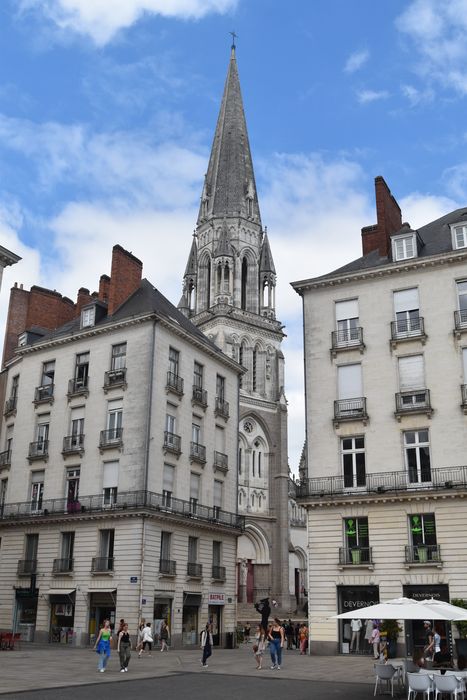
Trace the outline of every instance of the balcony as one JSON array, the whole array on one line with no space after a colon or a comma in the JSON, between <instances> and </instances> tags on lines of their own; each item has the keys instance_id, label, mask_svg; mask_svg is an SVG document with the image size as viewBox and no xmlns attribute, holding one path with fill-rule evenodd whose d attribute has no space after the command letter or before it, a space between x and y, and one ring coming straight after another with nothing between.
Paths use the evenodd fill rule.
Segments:
<instances>
[{"instance_id":1,"label":"balcony","mask_svg":"<svg viewBox=\"0 0 467 700\"><path fill-rule=\"evenodd\" d=\"M96 574L112 574L114 571L114 557L93 557L92 560L91 569L91 573Z\"/></svg>"},{"instance_id":2,"label":"balcony","mask_svg":"<svg viewBox=\"0 0 467 700\"><path fill-rule=\"evenodd\" d=\"M49 384L41 386L35 388L35 392L33 404L37 405L45 403L50 403L51 405L54 401L54 384Z\"/></svg>"},{"instance_id":3,"label":"balcony","mask_svg":"<svg viewBox=\"0 0 467 700\"><path fill-rule=\"evenodd\" d=\"M49 455L48 453L49 441L47 440L40 440L42 441L30 442L29 447L28 459L30 462L36 460L47 460Z\"/></svg>"},{"instance_id":4,"label":"balcony","mask_svg":"<svg viewBox=\"0 0 467 700\"><path fill-rule=\"evenodd\" d=\"M102 450L116 448L120 449L123 445L122 436L123 432L123 428L119 427L100 431L99 449Z\"/></svg>"},{"instance_id":5,"label":"balcony","mask_svg":"<svg viewBox=\"0 0 467 700\"><path fill-rule=\"evenodd\" d=\"M198 385L193 385L192 390L192 404L197 405L205 409L207 406L207 391L201 387L197 386Z\"/></svg>"},{"instance_id":6,"label":"balcony","mask_svg":"<svg viewBox=\"0 0 467 700\"><path fill-rule=\"evenodd\" d=\"M68 391L67 395L68 399L78 396L88 396L89 392L89 376L77 378L70 379L68 383Z\"/></svg>"},{"instance_id":7,"label":"balcony","mask_svg":"<svg viewBox=\"0 0 467 700\"><path fill-rule=\"evenodd\" d=\"M394 321L391 322L391 338L390 342L392 350L396 348L398 343L401 342L415 340L420 340L424 345L427 338L424 326L424 318L420 316L412 318L406 318Z\"/></svg>"},{"instance_id":8,"label":"balcony","mask_svg":"<svg viewBox=\"0 0 467 700\"><path fill-rule=\"evenodd\" d=\"M461 385L461 393L462 401L461 406L463 410L464 414L467 414L467 384L463 384L465 385Z\"/></svg>"},{"instance_id":9,"label":"balcony","mask_svg":"<svg viewBox=\"0 0 467 700\"><path fill-rule=\"evenodd\" d=\"M164 559L160 559L159 566L159 573L164 576L176 576L176 561Z\"/></svg>"},{"instance_id":10,"label":"balcony","mask_svg":"<svg viewBox=\"0 0 467 700\"><path fill-rule=\"evenodd\" d=\"M398 420L400 422L402 416L410 414L425 414L429 419L434 411L431 406L430 393L429 389L421 389L404 392L395 393L395 403L396 405L395 416Z\"/></svg>"},{"instance_id":11,"label":"balcony","mask_svg":"<svg viewBox=\"0 0 467 700\"><path fill-rule=\"evenodd\" d=\"M126 376L126 368L118 368L120 369L115 369L105 372L104 379L104 384L103 388L105 393L115 388L121 388L126 389L127 385Z\"/></svg>"},{"instance_id":12,"label":"balcony","mask_svg":"<svg viewBox=\"0 0 467 700\"><path fill-rule=\"evenodd\" d=\"M213 463L214 471L219 471L225 474L228 472L228 455L217 451L214 451L214 461Z\"/></svg>"},{"instance_id":13,"label":"balcony","mask_svg":"<svg viewBox=\"0 0 467 700\"><path fill-rule=\"evenodd\" d=\"M28 559L24 560L19 560L17 568L17 576L32 576L37 574L37 559Z\"/></svg>"},{"instance_id":14,"label":"balcony","mask_svg":"<svg viewBox=\"0 0 467 700\"><path fill-rule=\"evenodd\" d=\"M207 523L211 526L232 528L237 531L243 531L245 526L245 516L223 510L219 507L207 506L197 502L195 508L192 502L161 494L142 490L124 492L118 491L112 503L112 514L116 511L142 513L158 518L163 518L165 523L186 522L193 519L198 520L202 523ZM28 501L12 503L5 503L0 512L0 522L9 521L19 521L36 522L38 518L44 519L50 517L69 523L75 517L85 517L108 512L108 507L104 502L102 492L91 495L84 495L80 492L79 501L71 501L67 498L47 499L41 499L40 503Z\"/></svg>"},{"instance_id":15,"label":"balcony","mask_svg":"<svg viewBox=\"0 0 467 700\"><path fill-rule=\"evenodd\" d=\"M2 467L6 467L11 465L11 450L5 450L7 451L0 452L0 468Z\"/></svg>"},{"instance_id":16,"label":"balcony","mask_svg":"<svg viewBox=\"0 0 467 700\"><path fill-rule=\"evenodd\" d=\"M412 565L433 565L441 568L442 565L440 545L432 545L418 544L420 545L409 546L405 546L405 562L408 569Z\"/></svg>"},{"instance_id":17,"label":"balcony","mask_svg":"<svg viewBox=\"0 0 467 700\"><path fill-rule=\"evenodd\" d=\"M63 440L62 454L65 455L78 454L82 454L84 451L84 434L73 435L64 437Z\"/></svg>"},{"instance_id":18,"label":"balcony","mask_svg":"<svg viewBox=\"0 0 467 700\"><path fill-rule=\"evenodd\" d=\"M326 499L346 499L352 496L363 499L396 494L416 495L422 492L440 493L444 496L454 490L463 491L467 490L467 466L454 466L452 467L433 468L422 470L419 474L415 472L401 471L386 471L379 473L366 474L366 480L364 485L345 486L344 476L329 476L306 479L297 485L297 500L302 501Z\"/></svg>"},{"instance_id":19,"label":"balcony","mask_svg":"<svg viewBox=\"0 0 467 700\"><path fill-rule=\"evenodd\" d=\"M202 578L202 564L190 562L188 562L187 565L187 576L191 578Z\"/></svg>"},{"instance_id":20,"label":"balcony","mask_svg":"<svg viewBox=\"0 0 467 700\"><path fill-rule=\"evenodd\" d=\"M202 464L206 464L206 447L203 445L194 442L190 442L190 461L194 461Z\"/></svg>"},{"instance_id":21,"label":"balcony","mask_svg":"<svg viewBox=\"0 0 467 700\"><path fill-rule=\"evenodd\" d=\"M363 353L365 346L363 340L363 327L358 327L356 328L345 329L332 331L331 336L331 356L336 357L338 352L356 349Z\"/></svg>"},{"instance_id":22,"label":"balcony","mask_svg":"<svg viewBox=\"0 0 467 700\"><path fill-rule=\"evenodd\" d=\"M456 310L454 313L454 335L459 339L463 333L467 332L467 309L460 310Z\"/></svg>"},{"instance_id":23,"label":"balcony","mask_svg":"<svg viewBox=\"0 0 467 700\"><path fill-rule=\"evenodd\" d=\"M369 568L373 568L372 549L371 547L341 547L339 550L339 567L342 568L344 567L361 566Z\"/></svg>"},{"instance_id":24,"label":"balcony","mask_svg":"<svg viewBox=\"0 0 467 700\"><path fill-rule=\"evenodd\" d=\"M215 401L215 415L224 418L226 421L229 417L229 403L224 400L220 397L216 396Z\"/></svg>"},{"instance_id":25,"label":"balcony","mask_svg":"<svg viewBox=\"0 0 467 700\"><path fill-rule=\"evenodd\" d=\"M345 399L341 399L334 401L334 417L333 422L335 427L338 427L341 422L362 420L365 425L368 420L365 397L356 397L358 398Z\"/></svg>"},{"instance_id":26,"label":"balcony","mask_svg":"<svg viewBox=\"0 0 467 700\"><path fill-rule=\"evenodd\" d=\"M74 558L61 558L59 559L54 559L52 573L55 575L65 574L69 574L73 573L74 567Z\"/></svg>"},{"instance_id":27,"label":"balcony","mask_svg":"<svg viewBox=\"0 0 467 700\"><path fill-rule=\"evenodd\" d=\"M302 518L291 518L289 522L290 526L291 527L302 528L306 528L307 523L306 519L306 515Z\"/></svg>"},{"instance_id":28,"label":"balcony","mask_svg":"<svg viewBox=\"0 0 467 700\"><path fill-rule=\"evenodd\" d=\"M13 396L6 400L4 410L4 415L7 416L14 414L16 414L17 401L17 397Z\"/></svg>"},{"instance_id":29,"label":"balcony","mask_svg":"<svg viewBox=\"0 0 467 700\"><path fill-rule=\"evenodd\" d=\"M171 392L179 396L183 396L184 391L183 390L184 385L184 381L179 375L169 371L167 372L166 391Z\"/></svg>"},{"instance_id":30,"label":"balcony","mask_svg":"<svg viewBox=\"0 0 467 700\"><path fill-rule=\"evenodd\" d=\"M181 437L169 431L164 431L164 441L163 446L165 451L170 452L178 456L181 454Z\"/></svg>"},{"instance_id":31,"label":"balcony","mask_svg":"<svg viewBox=\"0 0 467 700\"><path fill-rule=\"evenodd\" d=\"M213 565L212 568L212 579L219 581L225 581L226 577L226 568L223 566Z\"/></svg>"}]
</instances>

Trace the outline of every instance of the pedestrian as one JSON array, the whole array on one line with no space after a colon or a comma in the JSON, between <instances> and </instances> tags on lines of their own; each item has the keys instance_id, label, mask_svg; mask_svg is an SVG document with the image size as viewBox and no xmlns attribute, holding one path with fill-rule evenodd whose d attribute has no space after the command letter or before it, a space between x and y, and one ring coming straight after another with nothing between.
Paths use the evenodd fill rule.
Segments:
<instances>
[{"instance_id":1,"label":"pedestrian","mask_svg":"<svg viewBox=\"0 0 467 700\"><path fill-rule=\"evenodd\" d=\"M431 626L431 622L425 619L424 623L425 635L425 643L424 652L425 658L429 660L433 660L434 648L434 637L433 632Z\"/></svg>"},{"instance_id":2,"label":"pedestrian","mask_svg":"<svg viewBox=\"0 0 467 700\"><path fill-rule=\"evenodd\" d=\"M284 637L285 639L284 630L279 619L274 617L274 622L269 629L268 638L270 645L270 651L272 664L271 669L281 670L282 655L282 651L284 644Z\"/></svg>"},{"instance_id":3,"label":"pedestrian","mask_svg":"<svg viewBox=\"0 0 467 700\"><path fill-rule=\"evenodd\" d=\"M287 649L290 650L293 648L294 634L294 627L292 622L290 618L285 628L285 629L287 640Z\"/></svg>"},{"instance_id":4,"label":"pedestrian","mask_svg":"<svg viewBox=\"0 0 467 700\"><path fill-rule=\"evenodd\" d=\"M203 653L201 661L201 666L202 664L203 668L208 668L207 660L212 654L212 649L213 641L210 622L207 622L205 628L202 633L201 638L201 648L203 649Z\"/></svg>"},{"instance_id":5,"label":"pedestrian","mask_svg":"<svg viewBox=\"0 0 467 700\"><path fill-rule=\"evenodd\" d=\"M110 620L106 619L102 628L101 628L95 644L94 649L99 655L99 661L97 670L102 673L105 672L108 660L110 657L110 641L112 632L110 625Z\"/></svg>"},{"instance_id":6,"label":"pedestrian","mask_svg":"<svg viewBox=\"0 0 467 700\"><path fill-rule=\"evenodd\" d=\"M123 625L118 635L117 650L119 654L121 670L121 672L128 672L128 667L131 656L131 643L130 636L128 630L128 624L123 621Z\"/></svg>"},{"instance_id":7,"label":"pedestrian","mask_svg":"<svg viewBox=\"0 0 467 700\"><path fill-rule=\"evenodd\" d=\"M294 627L294 644L296 649L300 648L299 647L299 637L300 623L297 622Z\"/></svg>"},{"instance_id":8,"label":"pedestrian","mask_svg":"<svg viewBox=\"0 0 467 700\"><path fill-rule=\"evenodd\" d=\"M169 626L168 628L167 620L164 619L161 624L160 631L161 648L160 650L161 652L169 650L168 644L168 640L170 635Z\"/></svg>"},{"instance_id":9,"label":"pedestrian","mask_svg":"<svg viewBox=\"0 0 467 700\"><path fill-rule=\"evenodd\" d=\"M258 670L262 669L262 662L263 656L266 646L266 637L263 630L261 626L258 626L256 632L255 639L255 643L252 648L257 665L256 668Z\"/></svg>"},{"instance_id":10,"label":"pedestrian","mask_svg":"<svg viewBox=\"0 0 467 700\"><path fill-rule=\"evenodd\" d=\"M138 655L140 659L145 650L148 650L148 655L151 656L152 654L153 634L152 636L151 622L147 622L143 629L142 636L142 645Z\"/></svg>"},{"instance_id":11,"label":"pedestrian","mask_svg":"<svg viewBox=\"0 0 467 700\"><path fill-rule=\"evenodd\" d=\"M306 653L307 648L308 644L308 629L305 623L303 623L300 627L299 633L300 655L305 655Z\"/></svg>"},{"instance_id":12,"label":"pedestrian","mask_svg":"<svg viewBox=\"0 0 467 700\"><path fill-rule=\"evenodd\" d=\"M247 622L244 627L244 641L245 643L249 643L250 641L251 627L249 622Z\"/></svg>"},{"instance_id":13,"label":"pedestrian","mask_svg":"<svg viewBox=\"0 0 467 700\"><path fill-rule=\"evenodd\" d=\"M371 636L368 643L373 645L373 652L375 660L379 660L380 633L379 628L377 623L373 623L373 630Z\"/></svg>"},{"instance_id":14,"label":"pedestrian","mask_svg":"<svg viewBox=\"0 0 467 700\"><path fill-rule=\"evenodd\" d=\"M145 622L141 622L138 628L136 651L140 652L142 649L143 641L143 634L145 626Z\"/></svg>"}]
</instances>

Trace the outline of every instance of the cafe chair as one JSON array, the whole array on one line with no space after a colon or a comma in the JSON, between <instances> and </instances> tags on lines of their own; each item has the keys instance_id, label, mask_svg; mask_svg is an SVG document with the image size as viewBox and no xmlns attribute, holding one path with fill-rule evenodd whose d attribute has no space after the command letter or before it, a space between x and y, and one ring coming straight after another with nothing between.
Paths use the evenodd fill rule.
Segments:
<instances>
[{"instance_id":1,"label":"cafe chair","mask_svg":"<svg viewBox=\"0 0 467 700\"><path fill-rule=\"evenodd\" d=\"M416 672L407 672L406 676L408 691L408 700L410 700L413 693L413 700L415 700L417 693L423 693L424 698L426 695L426 700L430 700L431 695L434 693L433 683L429 675Z\"/></svg>"},{"instance_id":2,"label":"cafe chair","mask_svg":"<svg viewBox=\"0 0 467 700\"><path fill-rule=\"evenodd\" d=\"M396 676L398 681L398 671L395 667L390 664L374 664L374 670L376 677L374 692L375 697L379 683L385 681L387 689L391 688L390 689L391 693L391 697L394 697L394 677Z\"/></svg>"},{"instance_id":3,"label":"cafe chair","mask_svg":"<svg viewBox=\"0 0 467 700\"><path fill-rule=\"evenodd\" d=\"M439 695L448 694L456 700L460 696L464 697L464 689L463 682L459 680L453 675L434 675L433 680L435 688L435 700L437 700Z\"/></svg>"}]
</instances>

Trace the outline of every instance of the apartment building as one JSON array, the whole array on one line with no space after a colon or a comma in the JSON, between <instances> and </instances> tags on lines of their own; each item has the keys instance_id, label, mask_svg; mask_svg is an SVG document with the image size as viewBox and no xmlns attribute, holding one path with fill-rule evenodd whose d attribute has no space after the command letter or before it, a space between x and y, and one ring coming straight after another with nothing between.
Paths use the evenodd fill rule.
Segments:
<instances>
[{"instance_id":1,"label":"apartment building","mask_svg":"<svg viewBox=\"0 0 467 700\"><path fill-rule=\"evenodd\" d=\"M223 644L234 629L236 614L236 544L245 524L237 512L238 385L242 371L142 276L142 262L118 245L113 248L111 276L102 275L96 294L80 288L76 304L56 292L40 288L12 288L4 349L6 397L0 435L0 628L20 630L29 639L62 643L89 644L104 618L128 620L133 634L140 619L153 622L156 630L163 617L169 621L173 645L195 645L208 618L213 621L215 643Z\"/></svg>"},{"instance_id":2,"label":"apartment building","mask_svg":"<svg viewBox=\"0 0 467 700\"><path fill-rule=\"evenodd\" d=\"M467 209L458 209L414 231L402 218L400 209L383 178L375 179L377 224L362 229L363 256L347 265L321 277L296 282L292 285L303 298L306 402L306 465L298 491L298 501L307 508L309 569L308 582L312 652L319 653L349 652L351 626L329 618L336 613L357 609L374 602L404 595L419 599L433 596L442 600L466 596L467 553L464 538L467 522L467 425ZM422 623L406 623L398 641L410 652L423 643ZM445 649L451 647L451 629L445 624L437 624ZM364 623L359 640L360 651L368 648Z\"/></svg>"}]
</instances>

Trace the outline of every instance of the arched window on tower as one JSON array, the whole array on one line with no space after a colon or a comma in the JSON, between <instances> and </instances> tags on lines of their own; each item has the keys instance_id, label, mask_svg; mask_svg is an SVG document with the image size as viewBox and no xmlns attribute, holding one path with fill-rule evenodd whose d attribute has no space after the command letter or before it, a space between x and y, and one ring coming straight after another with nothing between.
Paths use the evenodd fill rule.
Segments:
<instances>
[{"instance_id":1,"label":"arched window on tower","mask_svg":"<svg viewBox=\"0 0 467 700\"><path fill-rule=\"evenodd\" d=\"M207 262L206 287L206 291L207 307L208 309L211 305L211 262L209 259Z\"/></svg>"},{"instance_id":2,"label":"arched window on tower","mask_svg":"<svg viewBox=\"0 0 467 700\"><path fill-rule=\"evenodd\" d=\"M246 310L247 298L247 290L248 268L248 264L245 256L242 261L241 276L241 309Z\"/></svg>"},{"instance_id":3,"label":"arched window on tower","mask_svg":"<svg viewBox=\"0 0 467 700\"><path fill-rule=\"evenodd\" d=\"M218 263L216 271L216 290L219 294L222 290L222 265Z\"/></svg>"},{"instance_id":4,"label":"arched window on tower","mask_svg":"<svg viewBox=\"0 0 467 700\"><path fill-rule=\"evenodd\" d=\"M259 495L258 500L258 507L261 508L262 502L262 497L263 496Z\"/></svg>"},{"instance_id":5,"label":"arched window on tower","mask_svg":"<svg viewBox=\"0 0 467 700\"><path fill-rule=\"evenodd\" d=\"M239 502L240 507L242 504L242 493L240 490L238 498Z\"/></svg>"},{"instance_id":6,"label":"arched window on tower","mask_svg":"<svg viewBox=\"0 0 467 700\"><path fill-rule=\"evenodd\" d=\"M252 215L253 206L252 198L250 197L248 197L247 202L248 213L248 217L251 217Z\"/></svg>"},{"instance_id":7,"label":"arched window on tower","mask_svg":"<svg viewBox=\"0 0 467 700\"><path fill-rule=\"evenodd\" d=\"M241 476L242 473L242 448L239 448L238 461L238 471Z\"/></svg>"},{"instance_id":8,"label":"arched window on tower","mask_svg":"<svg viewBox=\"0 0 467 700\"><path fill-rule=\"evenodd\" d=\"M255 391L257 390L257 348L255 347L253 351L252 358L252 390Z\"/></svg>"},{"instance_id":9,"label":"arched window on tower","mask_svg":"<svg viewBox=\"0 0 467 700\"><path fill-rule=\"evenodd\" d=\"M244 342L242 342L239 348L239 365L243 365L246 358L246 347ZM244 386L243 385L244 379L244 375L240 375L240 381L239 379L240 387Z\"/></svg>"},{"instance_id":10,"label":"arched window on tower","mask_svg":"<svg viewBox=\"0 0 467 700\"><path fill-rule=\"evenodd\" d=\"M223 290L226 294L230 293L230 269L228 264L225 264L224 269Z\"/></svg>"},{"instance_id":11,"label":"arched window on tower","mask_svg":"<svg viewBox=\"0 0 467 700\"><path fill-rule=\"evenodd\" d=\"M255 477L256 473L256 453L254 450L252 453L252 476Z\"/></svg>"},{"instance_id":12,"label":"arched window on tower","mask_svg":"<svg viewBox=\"0 0 467 700\"><path fill-rule=\"evenodd\" d=\"M266 307L268 306L269 294L269 284L267 279L265 279L264 281L263 279L262 292L261 306Z\"/></svg>"},{"instance_id":13,"label":"arched window on tower","mask_svg":"<svg viewBox=\"0 0 467 700\"><path fill-rule=\"evenodd\" d=\"M254 507L255 505L255 496L256 495L252 494L251 499L251 506Z\"/></svg>"},{"instance_id":14,"label":"arched window on tower","mask_svg":"<svg viewBox=\"0 0 467 700\"><path fill-rule=\"evenodd\" d=\"M192 279L190 279L188 286L188 294L189 308L192 312L195 308L195 287L194 283Z\"/></svg>"},{"instance_id":15,"label":"arched window on tower","mask_svg":"<svg viewBox=\"0 0 467 700\"><path fill-rule=\"evenodd\" d=\"M262 473L262 469L261 462L262 454L259 450L258 455L258 477L260 477L261 479Z\"/></svg>"}]
</instances>

